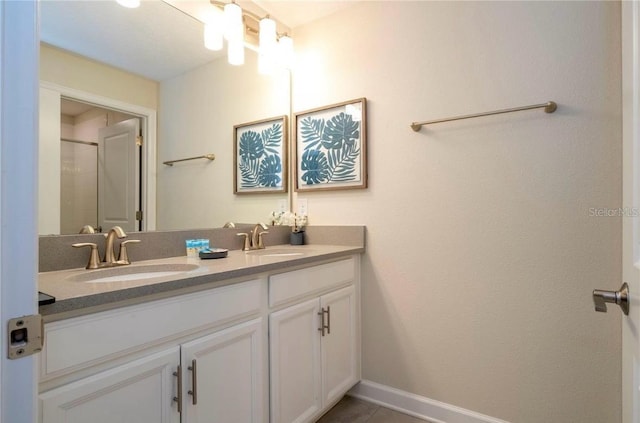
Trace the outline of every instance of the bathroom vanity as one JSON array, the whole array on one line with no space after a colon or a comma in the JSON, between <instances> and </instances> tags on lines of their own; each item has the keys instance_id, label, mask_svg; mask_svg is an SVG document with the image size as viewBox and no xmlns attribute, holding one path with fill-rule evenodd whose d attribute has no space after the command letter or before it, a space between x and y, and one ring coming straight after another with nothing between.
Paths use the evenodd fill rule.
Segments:
<instances>
[{"instance_id":1,"label":"bathroom vanity","mask_svg":"<svg viewBox=\"0 0 640 423\"><path fill-rule=\"evenodd\" d=\"M360 254L365 250L359 246L310 245L301 247L276 246L255 252L230 251L226 259L216 260L176 257L135 263L130 266L148 269L161 264L185 270L149 276L122 281L109 277L101 282L81 282L79 275L89 275L90 280L100 280L98 272L79 269L40 273L40 289L57 297L57 303L40 308L45 320L45 346L40 358L40 419L41 423L184 422L313 422L338 401L360 378Z\"/></svg>"}]
</instances>

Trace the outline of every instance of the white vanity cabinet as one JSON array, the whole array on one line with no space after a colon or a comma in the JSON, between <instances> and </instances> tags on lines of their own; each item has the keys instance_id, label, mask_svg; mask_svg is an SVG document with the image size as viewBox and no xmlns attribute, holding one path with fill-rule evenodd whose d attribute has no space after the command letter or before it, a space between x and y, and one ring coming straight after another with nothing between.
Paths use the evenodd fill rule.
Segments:
<instances>
[{"instance_id":1,"label":"white vanity cabinet","mask_svg":"<svg viewBox=\"0 0 640 423\"><path fill-rule=\"evenodd\" d=\"M354 258L273 276L270 280L270 305L275 308L280 304L292 304L270 314L269 320L270 342L270 363L271 423L299 423L315 421L318 417L337 401L360 379L358 299L357 269Z\"/></svg>"},{"instance_id":2,"label":"white vanity cabinet","mask_svg":"<svg viewBox=\"0 0 640 423\"><path fill-rule=\"evenodd\" d=\"M52 322L45 325L45 345L40 357L40 423L299 423L315 421L344 395L360 378L359 279L359 255L350 255L345 258L297 267L293 270L281 273L264 273L252 280L236 282L210 289Z\"/></svg>"},{"instance_id":3,"label":"white vanity cabinet","mask_svg":"<svg viewBox=\"0 0 640 423\"><path fill-rule=\"evenodd\" d=\"M267 421L267 393L266 319L260 315L264 308L264 280L256 280L88 316L65 320L46 325L45 333L48 337L41 360L41 386L56 385L56 380L72 378L71 382L62 384L40 393L40 422L45 423L179 423L230 422L263 423ZM137 358L127 360L130 354Z\"/></svg>"},{"instance_id":4,"label":"white vanity cabinet","mask_svg":"<svg viewBox=\"0 0 640 423\"><path fill-rule=\"evenodd\" d=\"M263 319L260 318L213 334L182 345L182 370L187 369L187 386L183 388L183 396L182 421L192 423L229 422L238 422L257 423L266 421L266 392L264 388L267 376L266 367L263 362Z\"/></svg>"},{"instance_id":5,"label":"white vanity cabinet","mask_svg":"<svg viewBox=\"0 0 640 423\"><path fill-rule=\"evenodd\" d=\"M117 422L130 423L141 422L180 423L180 415L176 412L173 400L175 381L173 374L179 363L179 349L174 347L160 353L151 355L46 392L40 395L40 422L45 423L110 423Z\"/></svg>"}]
</instances>

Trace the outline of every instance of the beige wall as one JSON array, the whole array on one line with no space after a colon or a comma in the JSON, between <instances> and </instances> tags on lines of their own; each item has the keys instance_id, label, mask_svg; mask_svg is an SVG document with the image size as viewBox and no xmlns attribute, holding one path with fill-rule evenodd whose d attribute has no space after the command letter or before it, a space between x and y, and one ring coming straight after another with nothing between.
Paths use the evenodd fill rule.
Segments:
<instances>
[{"instance_id":1,"label":"beige wall","mask_svg":"<svg viewBox=\"0 0 640 423\"><path fill-rule=\"evenodd\" d=\"M605 315L593 312L591 290L597 287L616 289L621 281L621 221L617 218L589 217L589 207L621 207L621 149L620 4L613 2L365 2L294 31L299 66L294 73L293 108L298 111L364 96L368 98L369 190L305 194L312 224L367 224L368 250L363 263L363 378L509 421L521 423L560 422L620 422L620 313L615 309ZM416 134L409 127L410 122L549 101L557 101L560 109L553 115L533 111L431 126Z\"/></svg>"},{"instance_id":2,"label":"beige wall","mask_svg":"<svg viewBox=\"0 0 640 423\"><path fill-rule=\"evenodd\" d=\"M42 43L40 50L40 79L60 85L128 103L156 110L158 106L158 82L133 74L63 50Z\"/></svg>"}]
</instances>

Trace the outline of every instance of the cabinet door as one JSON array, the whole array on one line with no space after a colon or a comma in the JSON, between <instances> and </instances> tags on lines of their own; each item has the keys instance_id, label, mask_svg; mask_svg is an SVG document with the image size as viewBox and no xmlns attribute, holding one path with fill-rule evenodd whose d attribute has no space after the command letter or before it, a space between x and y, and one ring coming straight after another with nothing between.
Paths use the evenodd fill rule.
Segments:
<instances>
[{"instance_id":1,"label":"cabinet door","mask_svg":"<svg viewBox=\"0 0 640 423\"><path fill-rule=\"evenodd\" d=\"M321 347L322 361L322 386L323 404L326 405L338 399L359 380L358 343L356 313L356 299L354 285L346 288L321 296L321 306L325 311L329 310L325 318L329 326L329 330L322 339Z\"/></svg>"},{"instance_id":2,"label":"cabinet door","mask_svg":"<svg viewBox=\"0 0 640 423\"><path fill-rule=\"evenodd\" d=\"M266 360L264 343L266 339L264 335L263 319L259 318L215 333L182 345L183 401L183 423L259 423L268 421L265 407L267 394L266 386L267 380L265 364Z\"/></svg>"},{"instance_id":3,"label":"cabinet door","mask_svg":"<svg viewBox=\"0 0 640 423\"><path fill-rule=\"evenodd\" d=\"M271 405L271 423L299 423L309 421L311 417L321 409L320 380L320 334L318 330L320 326L319 305L318 298L270 314L270 333Z\"/></svg>"},{"instance_id":4,"label":"cabinet door","mask_svg":"<svg viewBox=\"0 0 640 423\"><path fill-rule=\"evenodd\" d=\"M179 363L179 348L175 347L170 349L60 387L41 394L40 401L41 419L42 423L138 423L145 422L180 423L180 417L173 399L176 394L177 382L173 374Z\"/></svg>"}]
</instances>

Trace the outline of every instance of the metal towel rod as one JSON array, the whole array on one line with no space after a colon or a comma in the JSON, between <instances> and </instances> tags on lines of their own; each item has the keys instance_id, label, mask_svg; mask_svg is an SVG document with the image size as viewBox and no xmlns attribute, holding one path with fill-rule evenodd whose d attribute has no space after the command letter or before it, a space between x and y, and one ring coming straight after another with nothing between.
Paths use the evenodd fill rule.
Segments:
<instances>
[{"instance_id":1,"label":"metal towel rod","mask_svg":"<svg viewBox=\"0 0 640 423\"><path fill-rule=\"evenodd\" d=\"M193 157L182 159L167 161L166 161L162 163L169 166L173 166L174 163L185 161L200 159L207 159L212 161L216 159L214 154L205 154L205 155Z\"/></svg>"},{"instance_id":2,"label":"metal towel rod","mask_svg":"<svg viewBox=\"0 0 640 423\"><path fill-rule=\"evenodd\" d=\"M419 122L414 122L410 125L412 129L417 132L421 129L423 125L453 121L466 119L486 116L520 111L543 108L546 113L552 113L556 111L557 105L553 100L546 103L520 107L499 110L475 114L465 115L441 119Z\"/></svg>"}]
</instances>

